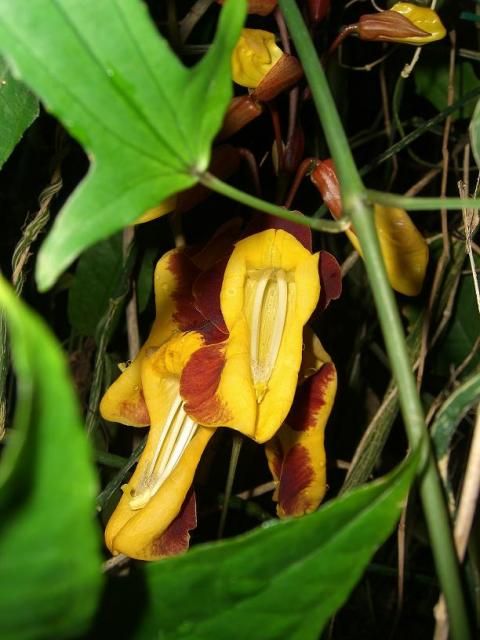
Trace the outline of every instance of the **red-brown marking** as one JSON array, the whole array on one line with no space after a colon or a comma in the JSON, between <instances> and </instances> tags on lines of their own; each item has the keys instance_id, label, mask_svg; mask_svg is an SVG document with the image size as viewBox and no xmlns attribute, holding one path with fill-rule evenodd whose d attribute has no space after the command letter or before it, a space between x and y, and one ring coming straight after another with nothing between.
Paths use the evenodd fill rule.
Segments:
<instances>
[{"instance_id":1,"label":"red-brown marking","mask_svg":"<svg viewBox=\"0 0 480 640\"><path fill-rule=\"evenodd\" d=\"M169 260L168 268L175 276L177 287L172 295L175 305L175 310L173 317L182 331L194 330L205 323L205 319L196 308L192 290L194 281L201 271L195 266L186 253L182 251L171 253Z\"/></svg>"},{"instance_id":2,"label":"red-brown marking","mask_svg":"<svg viewBox=\"0 0 480 640\"><path fill-rule=\"evenodd\" d=\"M180 382L180 393L185 402L185 411L199 423L206 425L223 423L230 419L226 408L216 394L225 362L224 343L205 346L194 353L183 370Z\"/></svg>"},{"instance_id":3,"label":"red-brown marking","mask_svg":"<svg viewBox=\"0 0 480 640\"><path fill-rule=\"evenodd\" d=\"M309 505L305 503L305 497L301 495L311 484L315 476L308 450L302 445L296 444L286 454L283 462L278 495L278 501L280 508L284 511L285 515L301 515L307 510Z\"/></svg>"},{"instance_id":4,"label":"red-brown marking","mask_svg":"<svg viewBox=\"0 0 480 640\"><path fill-rule=\"evenodd\" d=\"M326 251L320 251L319 258L318 269L320 278L321 288L319 301L317 307L317 311L322 311L327 308L331 300L335 300L340 297L342 290L342 277L340 267L335 257Z\"/></svg>"},{"instance_id":5,"label":"red-brown marking","mask_svg":"<svg viewBox=\"0 0 480 640\"><path fill-rule=\"evenodd\" d=\"M196 501L194 492L191 488L183 503L179 513L164 532L157 538L153 540L151 549L153 556L162 557L180 554L188 550L190 538L189 531L197 527Z\"/></svg>"},{"instance_id":6,"label":"red-brown marking","mask_svg":"<svg viewBox=\"0 0 480 640\"><path fill-rule=\"evenodd\" d=\"M323 365L319 371L304 382L297 390L293 404L287 417L286 422L294 431L303 431L316 426L316 421L318 412L325 404L325 399L326 393L331 382L335 379L336 371L333 363L330 362Z\"/></svg>"},{"instance_id":7,"label":"red-brown marking","mask_svg":"<svg viewBox=\"0 0 480 640\"><path fill-rule=\"evenodd\" d=\"M228 330L225 324L220 305L220 296L224 275L228 260L228 257L217 262L213 267L202 273L195 279L193 286L193 294L196 307L200 313L226 335L228 334Z\"/></svg>"},{"instance_id":8,"label":"red-brown marking","mask_svg":"<svg viewBox=\"0 0 480 640\"><path fill-rule=\"evenodd\" d=\"M150 419L146 403L143 395L143 391L140 391L137 397L137 401L133 400L126 400L121 402L119 408L118 416L127 421L146 426L150 424Z\"/></svg>"}]
</instances>

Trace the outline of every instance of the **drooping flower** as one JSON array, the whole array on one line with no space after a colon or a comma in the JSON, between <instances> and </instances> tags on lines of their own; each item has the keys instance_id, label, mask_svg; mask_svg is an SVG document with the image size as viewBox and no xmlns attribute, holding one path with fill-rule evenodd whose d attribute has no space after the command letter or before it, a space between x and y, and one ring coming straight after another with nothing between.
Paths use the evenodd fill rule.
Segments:
<instances>
[{"instance_id":1,"label":"drooping flower","mask_svg":"<svg viewBox=\"0 0 480 640\"><path fill-rule=\"evenodd\" d=\"M231 61L233 81L238 84L253 90L253 95L257 101L267 101L271 100L284 90L294 85L303 76L303 71L298 61L294 56L284 53L276 43L274 34L260 29L243 29L241 36L234 49Z\"/></svg>"},{"instance_id":2,"label":"drooping flower","mask_svg":"<svg viewBox=\"0 0 480 640\"><path fill-rule=\"evenodd\" d=\"M418 230L405 210L395 207L390 207L374 204L375 224L384 261L391 286L400 293L410 296L418 295L422 289L429 257L428 245L422 234ZM318 161L310 176L313 183L319 191L334 217L339 218L342 213L342 207L340 195L340 187L332 161L328 160ZM356 235L353 228L346 231L347 237L361 256L362 251Z\"/></svg>"},{"instance_id":3,"label":"drooping flower","mask_svg":"<svg viewBox=\"0 0 480 640\"><path fill-rule=\"evenodd\" d=\"M407 2L398 2L388 10L362 15L356 25L351 25L345 29L350 33L355 33L363 40L391 42L419 45L423 45L444 38L446 34L446 30L437 13L429 7L423 7Z\"/></svg>"},{"instance_id":4,"label":"drooping flower","mask_svg":"<svg viewBox=\"0 0 480 640\"><path fill-rule=\"evenodd\" d=\"M195 500L191 490L194 473L202 454L217 426L230 426L263 443L278 435L283 444L290 425L280 428L290 410L298 380L324 368L330 360L326 354L309 356L311 350L303 338L304 325L318 302L321 281L325 283L322 305L339 295L339 267L330 254L314 254L286 229L268 229L243 238L232 247L231 239L234 225L220 233L203 251L174 250L159 260L155 275L157 316L149 338L136 359L110 388L102 401L101 410L104 418L135 425L151 423L147 445L115 511L107 525L105 542L113 553L121 552L138 559L151 559L182 551L188 547L189 532L195 525ZM298 447L308 453L309 481L297 486L302 505L310 494L309 504L316 505L325 491L323 429L330 410L333 386L314 376L317 400L322 387L329 400L308 404L312 418L299 437ZM280 454L275 467L281 495L298 472L298 466L282 463ZM309 509L281 507L279 515L297 515ZM285 443L285 455L291 460L293 455ZM300 227L299 238L306 238L304 228ZM274 460L272 441L268 460Z\"/></svg>"}]
</instances>

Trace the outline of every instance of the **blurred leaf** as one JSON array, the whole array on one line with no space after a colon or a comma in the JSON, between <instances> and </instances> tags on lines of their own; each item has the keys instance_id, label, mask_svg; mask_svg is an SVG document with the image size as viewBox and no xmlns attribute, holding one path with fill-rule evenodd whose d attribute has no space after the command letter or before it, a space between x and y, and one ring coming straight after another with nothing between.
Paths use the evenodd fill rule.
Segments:
<instances>
[{"instance_id":1,"label":"blurred leaf","mask_svg":"<svg viewBox=\"0 0 480 640\"><path fill-rule=\"evenodd\" d=\"M150 248L145 251L142 260L137 281L137 304L139 313L142 313L146 308L153 290L153 277L156 260L158 253L156 249Z\"/></svg>"},{"instance_id":2,"label":"blurred leaf","mask_svg":"<svg viewBox=\"0 0 480 640\"><path fill-rule=\"evenodd\" d=\"M211 142L219 129L232 92L230 73L230 53L238 38L246 10L245 0L230 0L223 9L215 41L201 61L192 68L184 67L158 33L148 16L146 6L138 0L111 0L105 3L94 0L34 0L22 1L0 0L0 45L8 59L12 58L21 75L87 150L92 161L89 174L64 207L40 251L37 266L37 281L41 289L47 289L65 268L87 247L120 229L171 194L192 186L209 163Z\"/></svg>"},{"instance_id":3,"label":"blurred leaf","mask_svg":"<svg viewBox=\"0 0 480 640\"><path fill-rule=\"evenodd\" d=\"M480 169L480 99L476 104L476 105L471 121L469 130L472 149L473 154L478 168Z\"/></svg>"},{"instance_id":4,"label":"blurred leaf","mask_svg":"<svg viewBox=\"0 0 480 640\"><path fill-rule=\"evenodd\" d=\"M444 457L448 452L452 438L461 420L470 409L480 401L480 372L477 372L469 378L459 387L453 392L439 410L431 429L433 444L436 455L438 460Z\"/></svg>"},{"instance_id":5,"label":"blurred leaf","mask_svg":"<svg viewBox=\"0 0 480 640\"><path fill-rule=\"evenodd\" d=\"M397 520L419 459L415 456L409 458L392 473L378 481L355 490L341 498L331 502L312 515L271 525L228 541L196 548L186 555L146 566L145 573L151 606L141 622L136 638L215 640L257 638L264 640L316 640L329 618L344 602L377 549L391 532Z\"/></svg>"},{"instance_id":6,"label":"blurred leaf","mask_svg":"<svg viewBox=\"0 0 480 640\"><path fill-rule=\"evenodd\" d=\"M447 108L448 87L449 77L449 71L447 63L440 65L435 61L426 62L425 59L416 67L414 76L417 93L426 99L440 112ZM468 62L463 62L455 66L455 99L459 99L473 89L477 88L480 82L476 75L472 64ZM474 106L472 101L464 106L461 116L466 118L471 116L473 112ZM461 113L457 112L452 117L458 117Z\"/></svg>"},{"instance_id":7,"label":"blurred leaf","mask_svg":"<svg viewBox=\"0 0 480 640\"><path fill-rule=\"evenodd\" d=\"M13 77L5 60L0 57L0 169L8 158L25 131L38 116L39 108L37 99L24 85Z\"/></svg>"},{"instance_id":8,"label":"blurred leaf","mask_svg":"<svg viewBox=\"0 0 480 640\"><path fill-rule=\"evenodd\" d=\"M0 627L2 640L47 639L78 635L85 629L95 611L102 583L99 533L95 521L95 503L96 483L91 455L63 356L54 339L41 320L20 302L4 280L0 280L0 304L5 313L11 337L12 356L17 377L17 407L14 427L9 431L7 445L2 455L0 468Z\"/></svg>"},{"instance_id":9,"label":"blurred leaf","mask_svg":"<svg viewBox=\"0 0 480 640\"><path fill-rule=\"evenodd\" d=\"M457 367L471 354L472 348L479 335L480 319L477 306L472 278L471 274L464 274L461 279L448 328L436 347L434 356L431 365L437 375L450 375L452 366ZM480 355L478 352L472 359L468 367L467 372L471 370L480 363Z\"/></svg>"},{"instance_id":10,"label":"blurred leaf","mask_svg":"<svg viewBox=\"0 0 480 640\"><path fill-rule=\"evenodd\" d=\"M117 297L119 286L123 279L124 262L122 246L122 234L118 234L98 243L83 254L79 259L73 283L69 291L68 306L69 320L72 326L79 334L87 336L95 336L98 324L106 313L108 308L110 299Z\"/></svg>"}]
</instances>

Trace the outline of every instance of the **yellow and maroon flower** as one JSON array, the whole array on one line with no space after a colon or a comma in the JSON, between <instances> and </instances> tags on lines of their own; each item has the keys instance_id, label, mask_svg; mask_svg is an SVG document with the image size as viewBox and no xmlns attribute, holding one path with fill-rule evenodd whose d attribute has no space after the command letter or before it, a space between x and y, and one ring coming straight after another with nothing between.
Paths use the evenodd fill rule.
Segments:
<instances>
[{"instance_id":1,"label":"yellow and maroon flower","mask_svg":"<svg viewBox=\"0 0 480 640\"><path fill-rule=\"evenodd\" d=\"M304 338L304 326L317 305L324 307L340 294L340 270L334 258L326 253L312 254L310 231L300 225L279 221L277 226L245 236L233 246L231 237L239 231L235 222L224 228L204 250L172 250L159 261L155 270L156 318L151 333L138 356L106 393L100 406L104 418L136 426L151 424L146 447L118 505L107 524L105 538L110 551L148 560L187 549L190 530L196 525L195 500L191 490L196 467L217 426L232 427L261 443L273 439L287 416L291 416L270 447L269 460L279 482L279 515L295 515L315 508L325 491L323 430L334 396L334 367L320 345ZM291 408L298 381L311 376L300 386L297 407L305 405L296 418ZM306 464L308 479L297 480L300 456Z\"/></svg>"},{"instance_id":2,"label":"yellow and maroon flower","mask_svg":"<svg viewBox=\"0 0 480 640\"><path fill-rule=\"evenodd\" d=\"M397 291L405 295L412 296L418 295L422 288L428 262L429 255L428 246L424 238L418 230L405 210L394 207L386 207L375 203L374 208L375 224L384 261L391 286ZM330 211L335 218L339 218L342 213L342 207L340 193L340 187L332 161L329 159L324 161L318 161L310 177L313 183L317 187ZM362 252L353 228L346 231L347 237L361 256Z\"/></svg>"},{"instance_id":3,"label":"yellow and maroon flower","mask_svg":"<svg viewBox=\"0 0 480 640\"><path fill-rule=\"evenodd\" d=\"M277 503L277 513L280 517L299 516L312 512L319 506L326 492L326 457L324 443L324 432L334 401L337 383L336 369L330 358L313 332L307 329L304 335L304 354L300 376L300 382L291 408L284 424L273 438L266 445L267 460L276 484L274 499Z\"/></svg>"}]
</instances>

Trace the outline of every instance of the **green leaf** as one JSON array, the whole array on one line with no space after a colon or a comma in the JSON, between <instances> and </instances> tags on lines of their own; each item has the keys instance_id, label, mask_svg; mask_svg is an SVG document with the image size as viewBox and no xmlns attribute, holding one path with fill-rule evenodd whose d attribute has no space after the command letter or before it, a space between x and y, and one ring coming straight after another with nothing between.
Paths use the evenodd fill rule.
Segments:
<instances>
[{"instance_id":1,"label":"green leaf","mask_svg":"<svg viewBox=\"0 0 480 640\"><path fill-rule=\"evenodd\" d=\"M106 313L109 306L109 300L118 296L119 285L123 280L124 261L122 247L122 235L118 234L97 244L84 253L79 259L73 283L69 291L68 308L69 321L74 329L80 334L86 336L95 336L98 324Z\"/></svg>"},{"instance_id":2,"label":"green leaf","mask_svg":"<svg viewBox=\"0 0 480 640\"><path fill-rule=\"evenodd\" d=\"M151 606L141 622L135 638L215 640L257 638L264 640L316 640L329 618L344 602L377 549L391 532L398 518L419 459L415 456L408 459L392 473L378 481L355 490L328 504L312 515L268 526L226 542L195 548L187 555L147 566L145 572Z\"/></svg>"},{"instance_id":3,"label":"green leaf","mask_svg":"<svg viewBox=\"0 0 480 640\"><path fill-rule=\"evenodd\" d=\"M0 278L0 305L5 313L11 337L12 356L17 377L17 407L14 427L8 432L8 440L0 464L0 624L2 640L45 639L80 635L90 621L96 607L102 584L99 534L95 520L95 503L96 483L90 449L85 434L64 358L53 337L40 319L24 306L5 282Z\"/></svg>"},{"instance_id":4,"label":"green leaf","mask_svg":"<svg viewBox=\"0 0 480 640\"><path fill-rule=\"evenodd\" d=\"M471 121L469 129L472 149L473 154L478 168L480 169L480 99L476 104L476 105Z\"/></svg>"},{"instance_id":5,"label":"green leaf","mask_svg":"<svg viewBox=\"0 0 480 640\"><path fill-rule=\"evenodd\" d=\"M438 111L442 111L447 108L449 76L448 64L439 65L438 61L431 59L427 62L425 59L416 67L414 76L417 93L429 101ZM459 99L473 89L477 88L479 84L479 80L475 72L472 64L468 62L463 62L456 65L454 86L455 92L455 99ZM473 110L473 103L468 103L464 108L461 115L464 117L471 117ZM459 116L457 112L454 116Z\"/></svg>"},{"instance_id":6,"label":"green leaf","mask_svg":"<svg viewBox=\"0 0 480 640\"><path fill-rule=\"evenodd\" d=\"M0 57L0 169L8 158L25 131L38 116L39 108L37 99L22 83L14 78L5 60Z\"/></svg>"},{"instance_id":7,"label":"green leaf","mask_svg":"<svg viewBox=\"0 0 480 640\"><path fill-rule=\"evenodd\" d=\"M153 248L148 248L145 252L142 259L137 280L137 304L139 313L142 313L146 308L153 290L154 271L157 257L158 257L158 251Z\"/></svg>"},{"instance_id":8,"label":"green leaf","mask_svg":"<svg viewBox=\"0 0 480 640\"><path fill-rule=\"evenodd\" d=\"M60 273L87 247L129 224L145 211L173 193L192 186L209 164L211 142L219 129L232 92L230 73L230 55L239 35L246 11L246 0L230 0L222 11L216 38L208 52L196 66L186 69L174 55L165 40L161 38L147 14L147 7L139 0L111 0L105 3L94 0L0 0L0 44L8 59L12 59L21 75L87 150L92 162L88 176L67 202L39 253L36 276L39 287L43 290L51 286Z\"/></svg>"},{"instance_id":9,"label":"green leaf","mask_svg":"<svg viewBox=\"0 0 480 640\"><path fill-rule=\"evenodd\" d=\"M453 366L459 366L470 354L479 334L479 316L471 272L462 276L452 311L452 317L444 336L440 340L435 349L431 364L437 375L449 375ZM480 356L477 352L471 360L466 371L467 373L480 363Z\"/></svg>"},{"instance_id":10,"label":"green leaf","mask_svg":"<svg viewBox=\"0 0 480 640\"><path fill-rule=\"evenodd\" d=\"M477 372L469 378L459 387L453 392L439 410L431 429L434 449L438 460L440 460L447 455L452 438L461 420L470 409L480 401L480 372Z\"/></svg>"}]
</instances>

